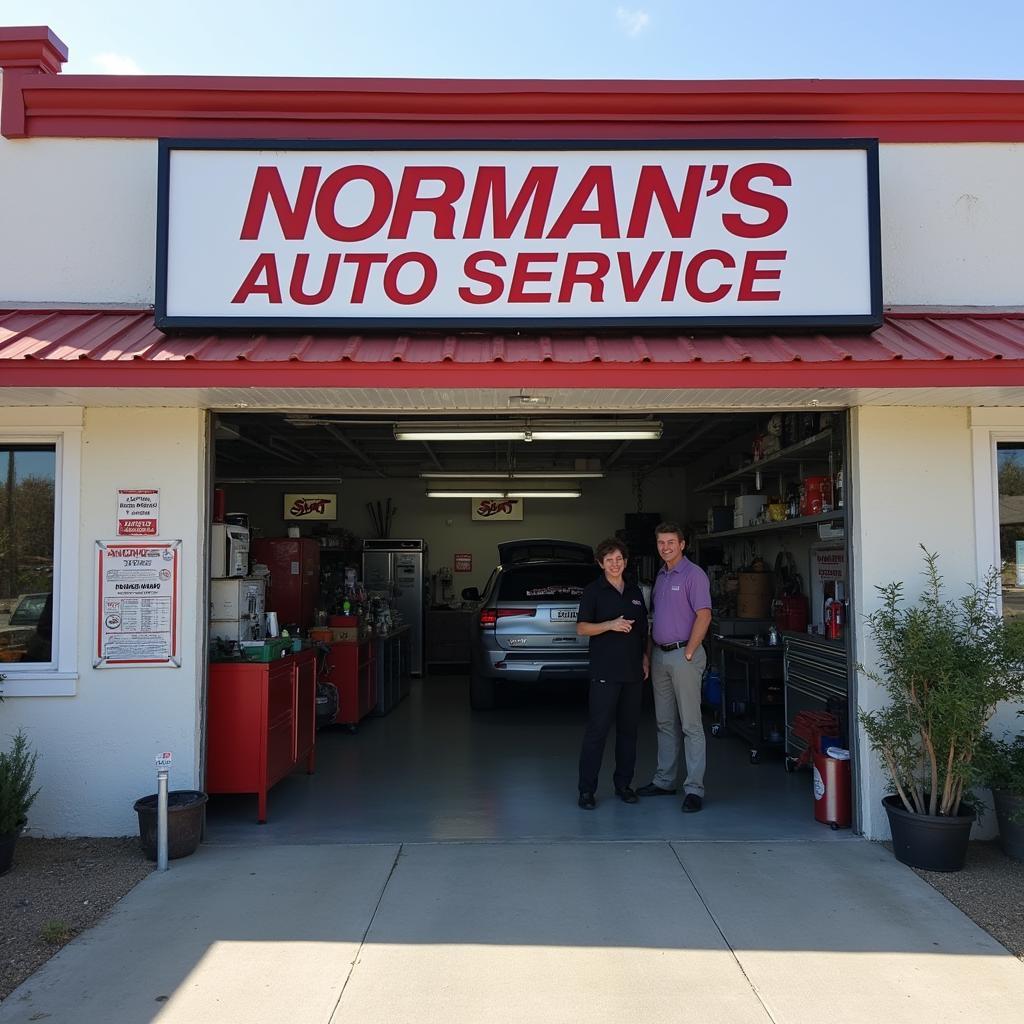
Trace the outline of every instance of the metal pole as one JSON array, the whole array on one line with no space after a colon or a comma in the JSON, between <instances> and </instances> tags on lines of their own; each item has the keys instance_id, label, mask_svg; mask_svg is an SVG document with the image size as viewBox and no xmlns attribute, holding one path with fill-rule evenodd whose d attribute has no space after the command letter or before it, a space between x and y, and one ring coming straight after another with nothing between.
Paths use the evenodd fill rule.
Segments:
<instances>
[{"instance_id":1,"label":"metal pole","mask_svg":"<svg viewBox=\"0 0 1024 1024\"><path fill-rule=\"evenodd\" d=\"M168 867L168 770L160 769L157 773L158 798L157 803L157 871L166 871Z\"/></svg>"}]
</instances>

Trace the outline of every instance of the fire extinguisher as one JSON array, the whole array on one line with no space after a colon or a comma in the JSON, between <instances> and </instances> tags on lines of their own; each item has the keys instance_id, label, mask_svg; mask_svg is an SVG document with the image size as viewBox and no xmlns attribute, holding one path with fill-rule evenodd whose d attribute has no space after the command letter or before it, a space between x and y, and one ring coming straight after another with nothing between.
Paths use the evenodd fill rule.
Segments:
<instances>
[{"instance_id":1,"label":"fire extinguisher","mask_svg":"<svg viewBox=\"0 0 1024 1024\"><path fill-rule=\"evenodd\" d=\"M843 624L843 603L838 600L830 598L826 603L826 636L830 639L837 640L842 638Z\"/></svg>"}]
</instances>

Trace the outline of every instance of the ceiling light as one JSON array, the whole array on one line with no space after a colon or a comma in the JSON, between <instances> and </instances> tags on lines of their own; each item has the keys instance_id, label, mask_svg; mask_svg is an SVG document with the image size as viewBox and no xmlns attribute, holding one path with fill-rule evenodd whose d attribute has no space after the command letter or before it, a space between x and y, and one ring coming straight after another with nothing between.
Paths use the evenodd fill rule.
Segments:
<instances>
[{"instance_id":1,"label":"ceiling light","mask_svg":"<svg viewBox=\"0 0 1024 1024\"><path fill-rule=\"evenodd\" d=\"M399 422L394 425L394 435L397 440L424 441L507 440L531 441L554 440L658 440L662 433L662 422L653 420L505 420L450 422Z\"/></svg>"},{"instance_id":2,"label":"ceiling light","mask_svg":"<svg viewBox=\"0 0 1024 1024\"><path fill-rule=\"evenodd\" d=\"M540 480L553 480L600 479L605 475L600 471L523 471L517 470L512 472L474 471L459 472L455 471L426 471L419 474L421 479L449 479L469 482L476 479L497 480L517 480L521 479Z\"/></svg>"},{"instance_id":3,"label":"ceiling light","mask_svg":"<svg viewBox=\"0 0 1024 1024\"><path fill-rule=\"evenodd\" d=\"M474 490L427 490L425 495L429 498L468 498L472 499L483 498L498 500L513 498L525 499L530 498L581 498L581 492L578 488L559 490L543 490L535 491L519 490L497 491L485 487Z\"/></svg>"}]
</instances>

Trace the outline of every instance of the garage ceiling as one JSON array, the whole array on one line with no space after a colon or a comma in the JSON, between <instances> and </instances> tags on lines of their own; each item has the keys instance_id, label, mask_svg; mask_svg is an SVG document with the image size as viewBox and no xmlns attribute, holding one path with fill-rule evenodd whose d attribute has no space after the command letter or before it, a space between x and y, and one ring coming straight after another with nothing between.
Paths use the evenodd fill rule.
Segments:
<instances>
[{"instance_id":1,"label":"garage ceiling","mask_svg":"<svg viewBox=\"0 0 1024 1024\"><path fill-rule=\"evenodd\" d=\"M314 413L219 413L216 431L216 471L218 478L238 479L360 477L417 477L420 473L434 471L457 472L471 476L479 472L508 471L568 471L585 469L632 473L682 467L750 432L765 414L658 414L664 429L660 441L618 441L614 440L506 442L463 441L422 443L394 440L394 427L401 417L362 417ZM497 423L509 417L492 417Z\"/></svg>"}]
</instances>

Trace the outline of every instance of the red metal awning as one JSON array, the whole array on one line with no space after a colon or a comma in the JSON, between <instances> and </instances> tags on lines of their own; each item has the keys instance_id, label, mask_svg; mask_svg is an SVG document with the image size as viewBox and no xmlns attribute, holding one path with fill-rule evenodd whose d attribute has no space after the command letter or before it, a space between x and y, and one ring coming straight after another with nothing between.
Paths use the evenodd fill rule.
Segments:
<instances>
[{"instance_id":1,"label":"red metal awning","mask_svg":"<svg viewBox=\"0 0 1024 1024\"><path fill-rule=\"evenodd\" d=\"M1024 314L890 314L881 328L869 333L796 333L749 335L615 334L485 332L393 334L291 333L167 335L156 328L152 310L0 310L0 386L161 387L257 386L262 387L502 387L525 384L565 387L686 387L693 388L861 386L865 387L1024 386Z\"/></svg>"}]
</instances>

